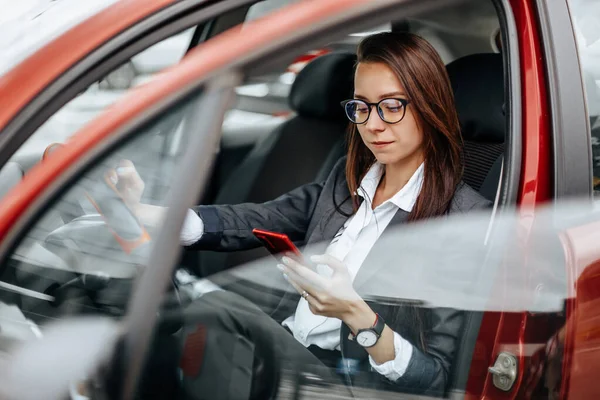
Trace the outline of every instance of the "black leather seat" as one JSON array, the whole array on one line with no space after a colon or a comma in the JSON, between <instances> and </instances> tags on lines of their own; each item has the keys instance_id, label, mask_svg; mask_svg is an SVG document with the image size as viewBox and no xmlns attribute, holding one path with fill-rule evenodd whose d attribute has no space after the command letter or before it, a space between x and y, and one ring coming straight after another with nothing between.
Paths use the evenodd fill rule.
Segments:
<instances>
[{"instance_id":1,"label":"black leather seat","mask_svg":"<svg viewBox=\"0 0 600 400\"><path fill-rule=\"evenodd\" d=\"M215 204L234 204L246 202L260 203L273 199L301 185L322 179L327 175L344 151L345 134L349 125L340 105L340 101L353 97L353 81L356 56L348 52L334 52L317 58L306 66L298 75L291 89L289 103L296 115L281 125L277 129L256 145L253 149L232 173L226 182L219 190L215 200ZM231 253L202 252L199 256L199 275L206 277L220 270L244 263L268 255L264 249L260 248L255 250Z\"/></svg>"},{"instance_id":2,"label":"black leather seat","mask_svg":"<svg viewBox=\"0 0 600 400\"><path fill-rule=\"evenodd\" d=\"M453 89L464 142L464 181L487 198L493 202L500 176L501 157L504 151L506 119L504 109L504 79L502 58L501 54L490 53L469 55L452 62L447 67Z\"/></svg>"}]
</instances>

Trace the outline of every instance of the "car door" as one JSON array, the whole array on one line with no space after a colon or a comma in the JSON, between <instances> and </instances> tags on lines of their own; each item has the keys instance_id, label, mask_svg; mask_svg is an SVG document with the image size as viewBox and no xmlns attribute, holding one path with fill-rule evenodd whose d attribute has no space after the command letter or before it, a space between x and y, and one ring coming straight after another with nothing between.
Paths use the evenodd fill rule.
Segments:
<instances>
[{"instance_id":1,"label":"car door","mask_svg":"<svg viewBox=\"0 0 600 400\"><path fill-rule=\"evenodd\" d=\"M96 186L102 187L102 172L115 166L122 157L112 151L126 145L126 140L154 121L159 123L171 108L203 89L206 96L200 96L194 110L202 120L197 122L195 131L208 135L219 127L226 102L226 96L239 81L239 68L257 68L279 49L281 58L287 55L281 50L294 45L305 51L311 49L326 29L335 27L335 34L347 34L352 28L359 29L362 23L382 24L392 15L400 17L423 8L412 8L417 2L406 2L406 8L392 2L342 1L330 0L317 3L303 4L269 17L260 25L254 24L243 32L233 32L208 42L191 54L179 65L151 84L137 88L117 104L113 111L105 114L87 126L65 147L52 154L32 171L16 189L5 198L0 209L0 230L4 258L14 253L8 252L20 247L22 239L36 218L51 209L49 202L64 193L90 171L91 187L82 186L83 192L93 192ZM178 176L174 182L168 182L172 192L170 201L161 205L171 205L165 217L162 229L148 235L156 239L151 246L144 246L147 241L126 251L127 257L142 257L124 264L147 265L132 296L127 319L129 328L125 342L125 397L130 397L135 390L135 384L143 368L144 356L150 342L162 293L167 285L178 257L178 233L184 218L186 209L194 203L206 172L215 141L203 135L205 142L199 143L198 136L187 148L186 157L175 166L173 176ZM140 225L133 223L133 233L126 230L121 234L113 227L109 229L105 241L124 236L142 237ZM477 368L479 384L491 385L491 378L487 374L487 364ZM486 338L488 347L485 351L491 354L496 340L494 336ZM134 251L149 247L149 252L140 256ZM499 324L487 324L492 336ZM33 239L45 242L48 235L45 231L43 237ZM519 180L505 184L516 188ZM308 26L321 21L317 30ZM104 164L99 163L103 156L109 161ZM94 255L102 262L102 253ZM150 166L149 176L156 166ZM116 271L127 271L127 266ZM527 93L532 97L538 93Z\"/></svg>"}]
</instances>

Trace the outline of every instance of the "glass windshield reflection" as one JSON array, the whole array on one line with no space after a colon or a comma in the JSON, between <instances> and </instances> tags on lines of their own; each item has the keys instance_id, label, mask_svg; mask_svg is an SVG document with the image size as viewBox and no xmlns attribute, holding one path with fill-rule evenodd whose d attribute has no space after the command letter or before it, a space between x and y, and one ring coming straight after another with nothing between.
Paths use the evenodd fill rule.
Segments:
<instances>
[{"instance_id":1,"label":"glass windshield reflection","mask_svg":"<svg viewBox=\"0 0 600 400\"><path fill-rule=\"evenodd\" d=\"M387 250L374 254L368 267L369 273L360 274L354 282L356 291L379 311L392 307L403 307L422 317L418 335L409 338L421 352L436 350L421 346L420 338L427 338L438 322L429 318L433 309L470 317L461 320L463 330L453 360L452 375L443 396L465 392L467 379L492 380L494 375L487 373L499 354L510 354L523 368L523 384L518 387L523 396L555 397L567 383L581 380L593 372L573 369L573 364L562 365L567 348L569 360L584 359L590 363L597 339L594 307L597 297L592 286L596 283L598 251L594 238L600 237L600 214L588 203L574 203L543 207L531 211L510 209L498 212L491 221L489 212L476 213L423 222L389 229L381 239ZM172 366L180 365L182 390L202 390L212 393L216 390L211 376L229 364L223 363L213 371L199 367L227 357L239 364L249 358L255 371L248 376L248 391L258 387L291 396L301 392L312 398L323 398L325 393L332 398L347 398L349 390L369 397L394 398L399 390L392 385L377 386L373 382L381 378L355 368L360 361L351 354L342 354L338 361L295 358L292 348L289 356L275 357L269 346L280 346L279 340L258 334L250 338L223 331L213 312L227 303L230 311L258 321L266 330L279 329L284 318L294 312L294 306L284 304L281 299L298 297L298 292L283 277L275 258L268 257L201 279L193 275L185 265L176 272L175 278L185 305L165 309L162 329L168 332L181 328L185 339L181 357L172 356ZM305 257L323 252L325 243L302 249ZM412 393L410 387L403 387L399 392Z\"/></svg>"}]
</instances>

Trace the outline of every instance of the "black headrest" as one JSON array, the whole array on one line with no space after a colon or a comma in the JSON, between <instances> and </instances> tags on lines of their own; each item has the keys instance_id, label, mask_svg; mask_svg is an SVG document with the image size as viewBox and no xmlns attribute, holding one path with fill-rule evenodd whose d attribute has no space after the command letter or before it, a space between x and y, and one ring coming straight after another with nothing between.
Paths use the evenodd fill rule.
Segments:
<instances>
[{"instance_id":1,"label":"black headrest","mask_svg":"<svg viewBox=\"0 0 600 400\"><path fill-rule=\"evenodd\" d=\"M476 54L463 57L447 65L447 69L453 89L463 137L465 140L488 143L503 143L505 139L504 84L502 55L490 53L488 54Z\"/></svg>"},{"instance_id":2,"label":"black headrest","mask_svg":"<svg viewBox=\"0 0 600 400\"><path fill-rule=\"evenodd\" d=\"M345 118L340 102L353 97L354 68L357 56L353 53L340 51L319 56L305 66L299 73L292 86L289 98L290 107L302 116L329 119Z\"/></svg>"}]
</instances>

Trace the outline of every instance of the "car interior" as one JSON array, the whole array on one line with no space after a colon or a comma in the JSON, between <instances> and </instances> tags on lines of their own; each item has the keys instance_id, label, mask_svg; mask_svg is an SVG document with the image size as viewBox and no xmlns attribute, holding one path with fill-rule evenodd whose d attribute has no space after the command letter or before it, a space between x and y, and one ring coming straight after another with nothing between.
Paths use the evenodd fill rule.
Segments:
<instances>
[{"instance_id":1,"label":"car interior","mask_svg":"<svg viewBox=\"0 0 600 400\"><path fill-rule=\"evenodd\" d=\"M422 14L418 18L396 21L353 34L315 50L316 58L297 53L297 59L309 59L299 68L290 68L289 62L246 76L243 84L236 88L236 98L223 123L220 143L207 188L198 204L230 204L268 201L306 183L323 181L336 163L345 153L345 136L349 126L339 102L352 97L356 47L362 38L371 33L388 30L414 32L424 37L437 49L446 64L454 94L464 142L464 181L489 200L496 202L507 138L506 88L499 19L492 1L472 0L442 11ZM260 283L243 279L236 275L234 267L270 256L264 248L231 253L183 251L179 269L194 278L185 283L177 278L175 284L181 287L207 278L216 286L233 291L249 299L271 315L276 309L278 294L267 295ZM464 390L482 314L471 313L465 326L451 383L453 389ZM13 159L0 172L0 196L21 179L28 168ZM267 0L230 16L247 22L290 1ZM171 145L157 139L156 147ZM276 310L288 315L293 310Z\"/></svg>"},{"instance_id":2,"label":"car interior","mask_svg":"<svg viewBox=\"0 0 600 400\"><path fill-rule=\"evenodd\" d=\"M345 134L349 125L339 104L343 100L351 97L356 45L369 32L359 32L326 47L331 51L314 59L298 72L285 97L277 95L284 91L277 89L269 90L275 79L280 86L282 80L289 80L285 67L260 76L249 76L238 90L237 100L231 111L260 114L267 118L263 128L260 123L253 123L251 131L263 133L250 135L257 140L251 143L231 138L245 133L243 129L235 129L230 119L223 125L221 145L212 176L210 189L199 204L233 204L247 202L263 202L277 197L305 183L324 181L335 162L345 154ZM464 141L464 181L491 201L495 200L500 178L505 142L506 121L504 99L505 88L503 60L496 43L500 25L493 4L489 2L472 2L447 15L425 15L417 20L395 21L387 25L374 28L372 32L387 30L406 30L421 34L432 43L447 62L447 68L453 89ZM186 254L187 263L195 274L204 277L211 276L215 272L267 256L268 252L262 248L249 251L230 253L203 252L196 254ZM470 25L461 26L460 11L477 15L479 30ZM269 107L274 118L268 119L267 111ZM287 117L280 117L286 111Z\"/></svg>"},{"instance_id":3,"label":"car interior","mask_svg":"<svg viewBox=\"0 0 600 400\"><path fill-rule=\"evenodd\" d=\"M276 88L269 93L271 80L290 81L285 67L266 75L247 77L246 87L241 86L234 109L265 114L270 102L273 117L278 119L274 127L272 119L256 142L243 148L226 146L228 135L238 134L224 125L222 143L213 174L213 185L201 204L230 204L267 201L305 183L322 181L345 152L345 133L349 124L344 119L338 104L349 96L355 59L354 52L359 41L367 32L359 32L327 47L329 52L314 59L298 72L287 91ZM443 15L424 15L417 20L393 21L386 26L374 28L372 32L384 30L405 30L421 34L434 45L447 63L447 69L453 89L464 142L464 181L490 201L495 201L500 183L505 147L507 119L506 115L504 70L498 18L491 2L472 2ZM263 247L253 250L230 253L208 252L184 252L182 264L193 275L205 277L218 286L246 297L277 319L294 312L277 307L280 293L269 291L256 279L249 279L237 274L235 267L270 255ZM452 376L451 390L465 391L469 368L483 313L470 312L467 318ZM479 23L478 30L468 23L464 25L463 13L467 13ZM261 130L260 124L253 124L253 133ZM252 96L258 97L254 108ZM225 269L232 272L216 273ZM288 96L276 96L282 92Z\"/></svg>"}]
</instances>

